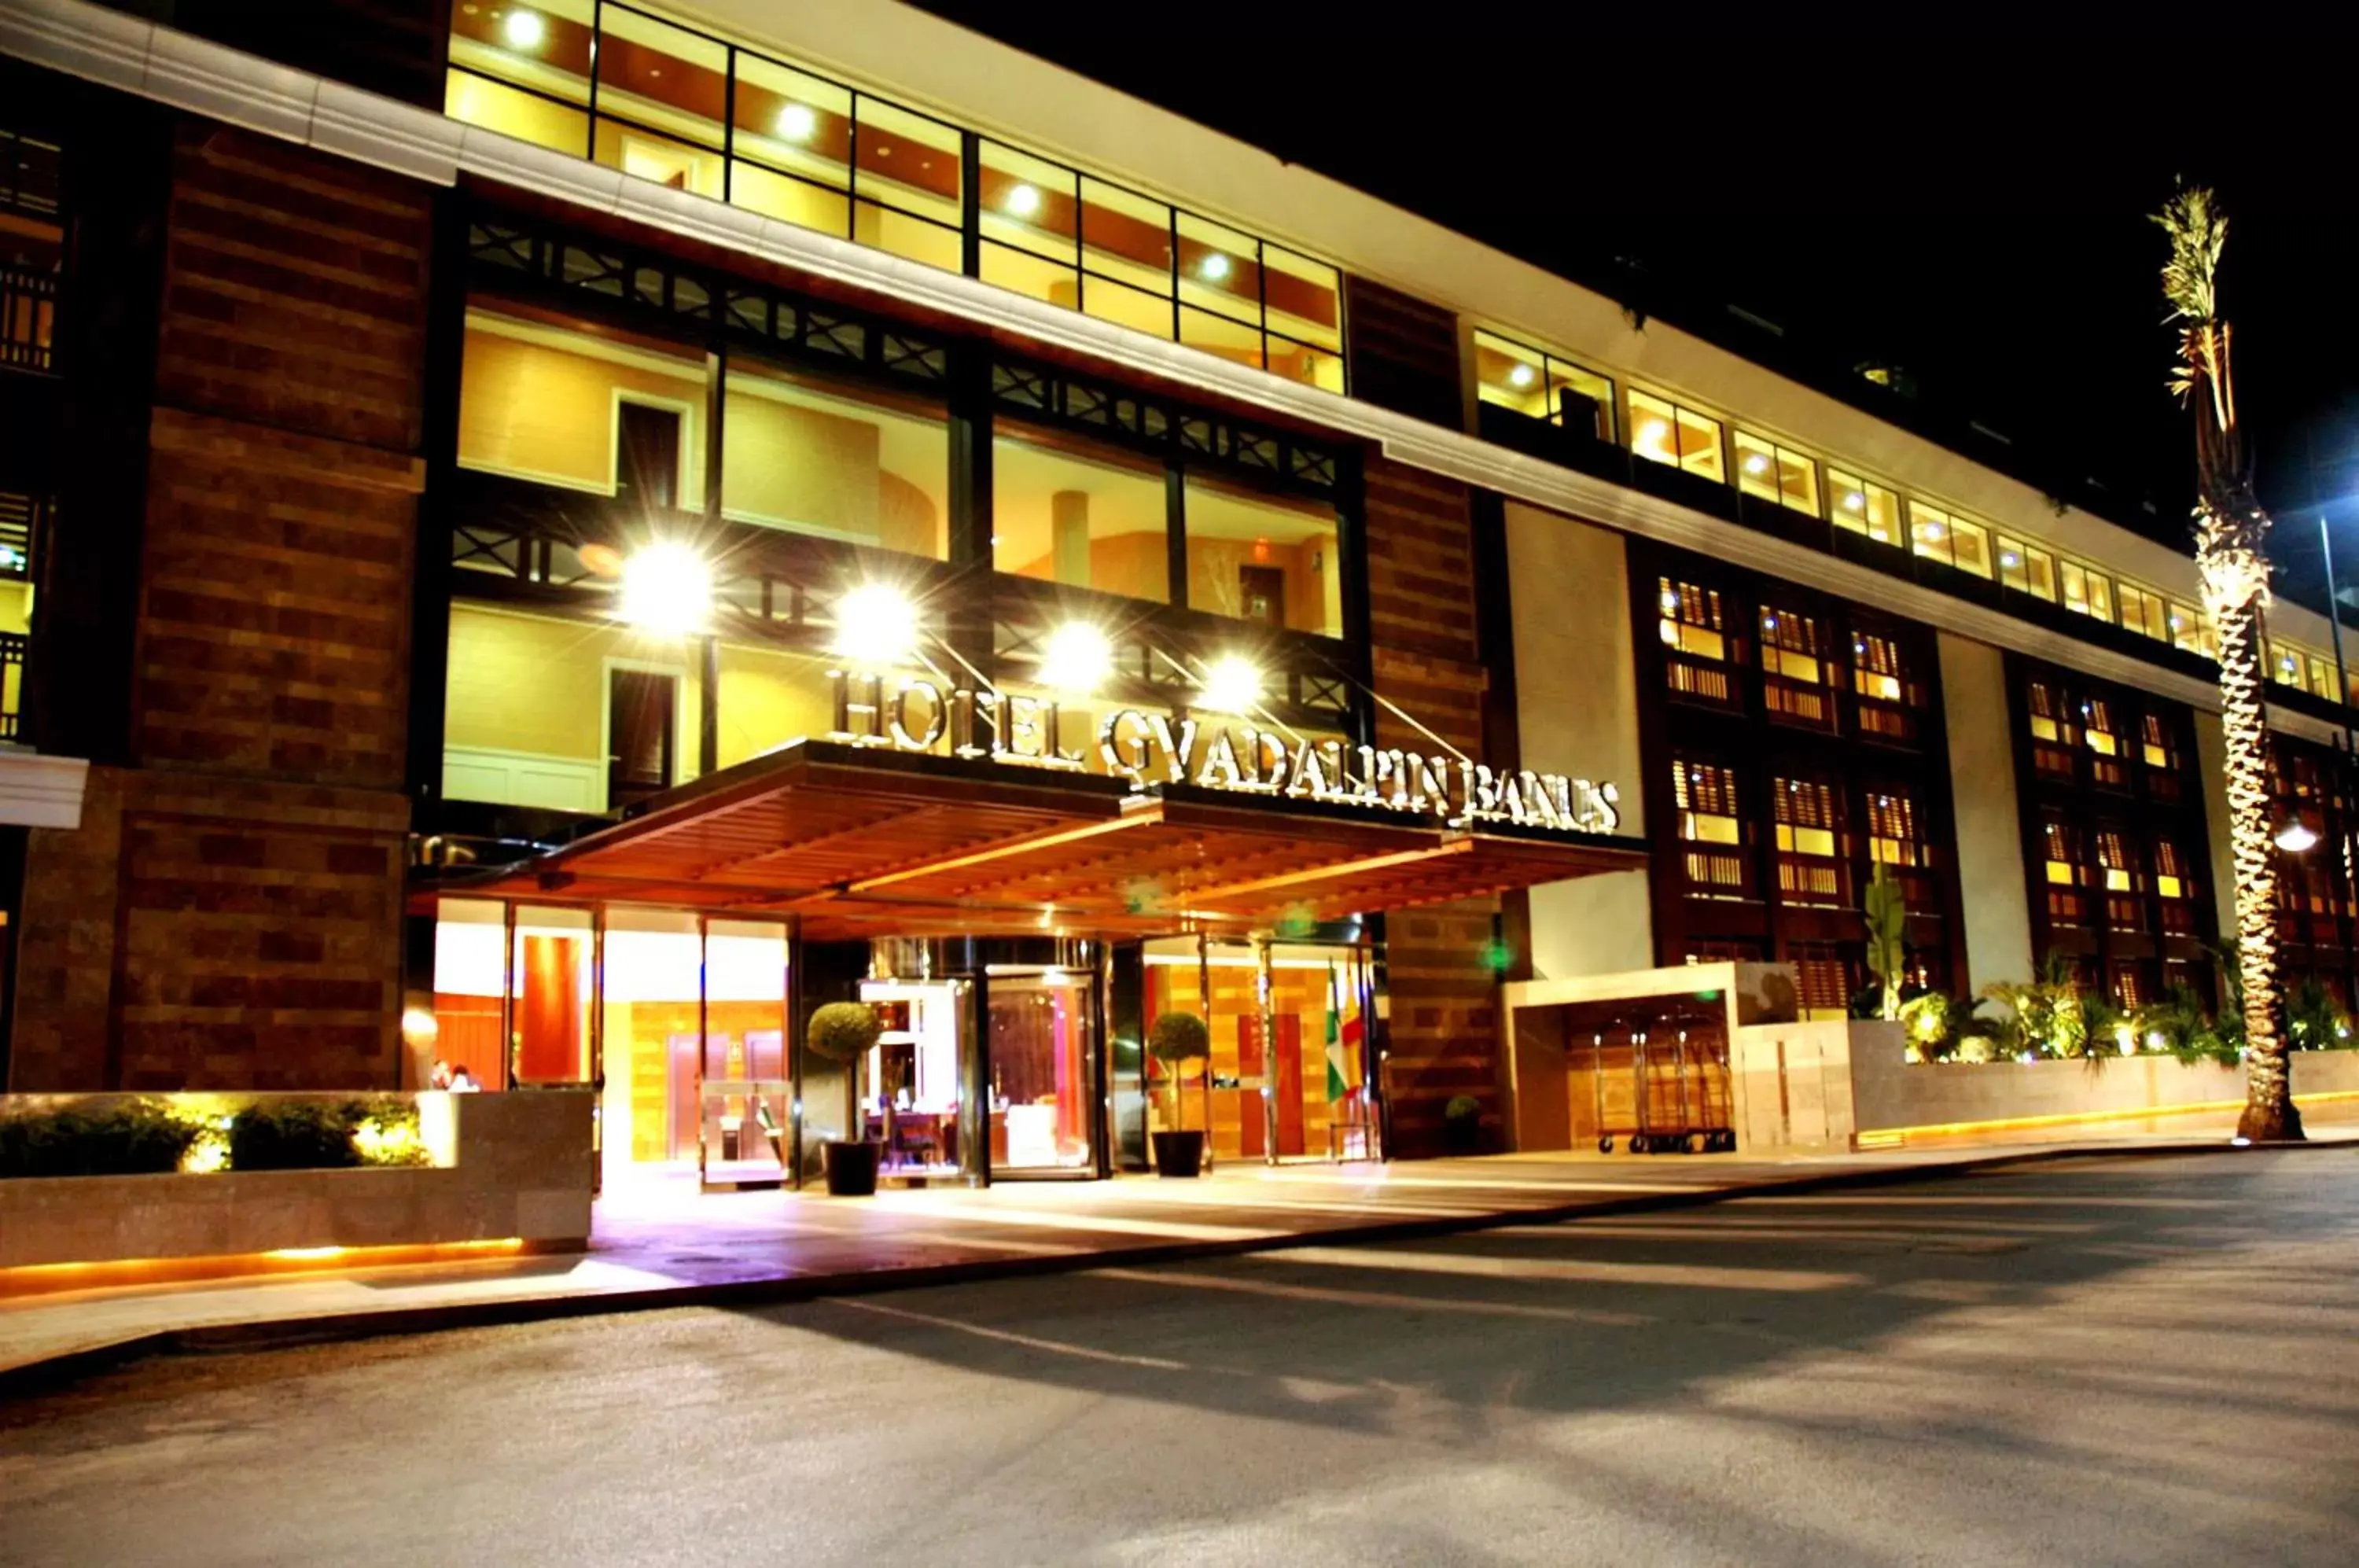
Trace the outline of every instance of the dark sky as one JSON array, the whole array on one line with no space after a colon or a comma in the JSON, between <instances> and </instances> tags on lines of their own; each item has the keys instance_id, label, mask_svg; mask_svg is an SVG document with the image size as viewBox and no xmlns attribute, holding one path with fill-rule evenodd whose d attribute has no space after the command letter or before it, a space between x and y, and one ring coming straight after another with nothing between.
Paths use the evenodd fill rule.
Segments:
<instances>
[{"instance_id":1,"label":"dark sky","mask_svg":"<svg viewBox=\"0 0 2359 1568\"><path fill-rule=\"evenodd\" d=\"M1588 283L1651 294L1658 313L1741 345L1732 302L1788 330L1770 352L1801 355L1832 379L1869 359L1905 366L1924 417L1961 427L1969 417L2007 435L2017 467L2107 486L2090 504L2122 524L2182 540L2192 456L2189 420L2162 389L2170 351L2157 282L2165 240L2147 220L2180 177L2214 185L2232 219L2223 289L2264 499L2278 513L2282 588L2317 603L2316 503L2334 496L2339 579L2359 582L2359 278L2353 275L2359 201L2359 17L2325 23L2326 8L2107 6L2124 20L2075 17L2071 5L1904 15L1901 7L1488 5L1468 3L1114 7L1063 0L925 0L936 11Z\"/></svg>"}]
</instances>

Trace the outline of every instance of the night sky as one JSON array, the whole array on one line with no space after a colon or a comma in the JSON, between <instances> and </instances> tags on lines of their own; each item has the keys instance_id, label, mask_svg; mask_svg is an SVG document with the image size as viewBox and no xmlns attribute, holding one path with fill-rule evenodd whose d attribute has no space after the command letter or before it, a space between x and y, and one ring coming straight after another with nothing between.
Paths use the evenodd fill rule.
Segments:
<instances>
[{"instance_id":1,"label":"night sky","mask_svg":"<svg viewBox=\"0 0 2359 1568\"><path fill-rule=\"evenodd\" d=\"M1152 101L1804 375L1874 408L1886 396L1850 373L1863 362L1899 365L1916 390L1900 413L1936 434L1976 421L2010 438L2000 463L2125 526L2183 543L2191 484L2191 425L2162 387L2171 351L2157 280L2166 241L2149 221L2180 176L2215 186L2232 221L2222 290L2264 500L2277 514L2281 589L2322 607L2315 512L2329 502L2346 604L2359 578L2359 339L2352 242L2359 235L2359 20L2324 23L2289 9L2274 33L2267 6L2123 8L2120 26L2065 16L2066 6L1975 10L1976 26L1939 33L1894 7L1797 15L1792 7L1627 7L1285 4L1210 8L928 0L928 8ZM2255 30L2179 37L2225 14ZM1786 329L1774 340L1727 311L1730 304Z\"/></svg>"}]
</instances>

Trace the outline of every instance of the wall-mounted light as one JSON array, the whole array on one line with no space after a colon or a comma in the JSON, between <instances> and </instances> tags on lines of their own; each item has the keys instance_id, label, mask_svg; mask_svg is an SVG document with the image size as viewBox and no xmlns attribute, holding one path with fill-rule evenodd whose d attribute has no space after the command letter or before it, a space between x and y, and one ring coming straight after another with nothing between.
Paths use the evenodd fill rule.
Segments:
<instances>
[{"instance_id":1,"label":"wall-mounted light","mask_svg":"<svg viewBox=\"0 0 2359 1568\"><path fill-rule=\"evenodd\" d=\"M777 122L777 133L780 139L799 143L808 141L814 136L818 126L817 114L810 105L790 102L780 110Z\"/></svg>"},{"instance_id":2,"label":"wall-mounted light","mask_svg":"<svg viewBox=\"0 0 2359 1568\"><path fill-rule=\"evenodd\" d=\"M909 662L919 645L920 634L916 607L903 592L886 583L866 583L844 592L835 606L835 629L831 646L836 656L858 665L886 669Z\"/></svg>"},{"instance_id":3,"label":"wall-mounted light","mask_svg":"<svg viewBox=\"0 0 2359 1568\"><path fill-rule=\"evenodd\" d=\"M1768 467L1768 461L1765 454L1757 452L1747 455L1744 465L1745 472L1755 474L1762 474Z\"/></svg>"},{"instance_id":4,"label":"wall-mounted light","mask_svg":"<svg viewBox=\"0 0 2359 1568\"><path fill-rule=\"evenodd\" d=\"M1526 388L1533 385L1537 374L1532 366L1527 364L1517 363L1508 371L1509 385L1518 388Z\"/></svg>"},{"instance_id":5,"label":"wall-mounted light","mask_svg":"<svg viewBox=\"0 0 2359 1568\"><path fill-rule=\"evenodd\" d=\"M1213 252L1207 255L1201 262L1200 269L1205 278L1216 282L1225 280L1230 275L1233 267L1229 256L1223 253Z\"/></svg>"},{"instance_id":6,"label":"wall-mounted light","mask_svg":"<svg viewBox=\"0 0 2359 1568\"><path fill-rule=\"evenodd\" d=\"M520 51L537 50L546 39L546 27L544 19L537 11L520 7L507 11L501 23L502 37L508 48Z\"/></svg>"},{"instance_id":7,"label":"wall-mounted light","mask_svg":"<svg viewBox=\"0 0 2359 1568\"><path fill-rule=\"evenodd\" d=\"M711 611L712 578L710 567L692 548L678 542L658 541L636 551L623 563L619 618L637 629L659 637L689 636L704 630Z\"/></svg>"},{"instance_id":8,"label":"wall-mounted light","mask_svg":"<svg viewBox=\"0 0 2359 1568\"><path fill-rule=\"evenodd\" d=\"M2305 823L2297 818L2288 821L2275 835L2274 842L2279 849L2295 854L2306 853L2319 843L2319 835Z\"/></svg>"},{"instance_id":9,"label":"wall-mounted light","mask_svg":"<svg viewBox=\"0 0 2359 1568\"><path fill-rule=\"evenodd\" d=\"M1045 641L1037 676L1043 685L1066 693L1085 694L1097 690L1113 674L1114 652L1110 639L1101 628L1087 622L1076 621L1059 626Z\"/></svg>"},{"instance_id":10,"label":"wall-mounted light","mask_svg":"<svg viewBox=\"0 0 2359 1568\"><path fill-rule=\"evenodd\" d=\"M1038 213L1042 205L1042 196L1038 189L1028 183L1018 183L1008 191L1005 201L1006 210L1014 216L1028 220Z\"/></svg>"},{"instance_id":11,"label":"wall-mounted light","mask_svg":"<svg viewBox=\"0 0 2359 1568\"><path fill-rule=\"evenodd\" d=\"M1249 714L1260 702L1263 675L1256 666L1240 654L1223 654L1208 667L1195 705L1207 711L1239 715Z\"/></svg>"}]
</instances>

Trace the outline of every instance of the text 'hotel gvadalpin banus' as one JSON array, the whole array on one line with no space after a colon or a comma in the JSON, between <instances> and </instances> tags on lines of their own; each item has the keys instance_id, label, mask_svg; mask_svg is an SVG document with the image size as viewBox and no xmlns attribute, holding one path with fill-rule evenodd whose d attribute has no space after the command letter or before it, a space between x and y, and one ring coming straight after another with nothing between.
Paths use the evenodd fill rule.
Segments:
<instances>
[{"instance_id":1,"label":"text 'hotel gvadalpin banus'","mask_svg":"<svg viewBox=\"0 0 2359 1568\"><path fill-rule=\"evenodd\" d=\"M2184 985L2211 1002L2228 898L2214 667L2190 556L2011 475L2000 445L1916 428L1890 388L1813 385L1082 78L904 7L867 3L338 0L313 14L183 0L166 20L71 0L0 0L0 634L8 1091L424 1090L456 1065L486 1093L587 1095L605 1188L667 1169L800 1182L821 1140L877 1136L887 1173L983 1181L1144 1170L1156 1129L1207 1128L1215 1160L1394 1157L1611 1142L1624 1116L1602 1075L1663 1040L1720 1065L1695 1125L1724 1148L1866 1137L1869 1033L1844 1032L1865 968L1865 891L1898 888L1908 983L1962 996L2055 963L2125 1010ZM2344 704L2323 619L2280 603L2269 622L2278 809L2343 843ZM2336 855L2286 856L2286 962L2351 1005L2353 895ZM804 1048L812 1011L865 1000L885 1030L853 1072ZM1175 1010L1210 1024L1211 1059L1180 1083L1144 1041Z\"/></svg>"}]
</instances>

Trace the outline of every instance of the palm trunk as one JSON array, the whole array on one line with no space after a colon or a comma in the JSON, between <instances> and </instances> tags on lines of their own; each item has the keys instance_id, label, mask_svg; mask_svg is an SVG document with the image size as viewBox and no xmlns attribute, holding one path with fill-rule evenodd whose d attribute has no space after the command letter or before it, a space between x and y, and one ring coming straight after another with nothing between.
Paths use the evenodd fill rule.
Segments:
<instances>
[{"instance_id":1,"label":"palm trunk","mask_svg":"<svg viewBox=\"0 0 2359 1568\"><path fill-rule=\"evenodd\" d=\"M2245 1013L2247 1100L2240 1119L2237 1137L2257 1142L2302 1138L2299 1112L2292 1101L2285 1038L2280 1028L2277 971L2276 881L2258 616L2258 595L2247 594L2232 604L2224 594L2212 604L2219 641L2227 795L2235 882L2234 897ZM2202 562L2207 582L2254 576L2235 567L2216 573L2210 560Z\"/></svg>"}]
</instances>

